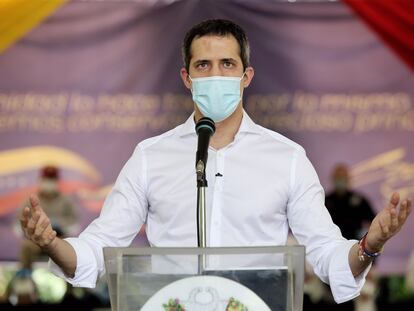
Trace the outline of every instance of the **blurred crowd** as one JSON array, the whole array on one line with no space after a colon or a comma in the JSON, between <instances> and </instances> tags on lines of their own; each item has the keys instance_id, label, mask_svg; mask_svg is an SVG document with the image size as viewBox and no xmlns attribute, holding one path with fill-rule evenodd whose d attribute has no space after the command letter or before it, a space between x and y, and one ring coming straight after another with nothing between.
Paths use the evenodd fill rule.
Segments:
<instances>
[{"instance_id":1,"label":"blurred crowd","mask_svg":"<svg viewBox=\"0 0 414 311\"><path fill-rule=\"evenodd\" d=\"M47 257L37 245L27 239L23 239L20 250L19 261L17 265L9 264L0 265L0 282L2 282L2 291L0 299L0 310L16 309L35 310L88 310L109 306L109 300L105 283L100 284L96 290L76 289L50 273L47 269ZM58 167L49 165L42 168L40 172L37 195L44 210L48 213L52 226L59 237L66 237L77 233L79 229L79 217L77 208L69 196L62 193L59 188L60 171ZM28 205L29 198L22 203L22 208ZM19 227L19 219L16 219L16 226Z\"/></svg>"},{"instance_id":2,"label":"blurred crowd","mask_svg":"<svg viewBox=\"0 0 414 311\"><path fill-rule=\"evenodd\" d=\"M334 301L328 286L320 281L308 265L307 265L305 283L304 310L327 310L360 311L369 311L392 310L396 308L398 310L408 310L414 308L414 251L407 269L407 275L395 276L379 276L376 271L374 260L373 267L367 275L366 282L361 291L360 296L351 301L336 305ZM352 189L351 185L350 170L346 164L339 164L333 169L331 178L333 190L325 196L325 204L334 222L340 229L344 238L360 240L367 231L370 223L375 216L375 214L370 202L364 195Z\"/></svg>"},{"instance_id":3,"label":"blurred crowd","mask_svg":"<svg viewBox=\"0 0 414 311\"><path fill-rule=\"evenodd\" d=\"M105 280L101 280L95 290L74 288L62 280L51 274L47 269L47 258L36 245L25 239L22 244L18 263L0 265L0 310L97 310L110 308L108 291ZM414 307L414 251L409 261L406 275L400 276L379 276L375 271L375 263L368 276L360 296L351 301L336 306L328 286L321 282L313 272L308 264L306 268L304 304L304 310L333 310L378 311L396 309L401 310L407 310ZM370 222L376 216L368 198L351 188L349 168L343 164L339 164L332 171L332 191L326 195L326 206L333 220L337 224L346 239L360 239L368 229ZM78 211L71 199L59 190L59 169L54 166L46 166L40 171L38 190L37 194L43 208L50 217L54 229L60 237L70 236L78 231ZM27 206L27 200L21 207Z\"/></svg>"}]
</instances>

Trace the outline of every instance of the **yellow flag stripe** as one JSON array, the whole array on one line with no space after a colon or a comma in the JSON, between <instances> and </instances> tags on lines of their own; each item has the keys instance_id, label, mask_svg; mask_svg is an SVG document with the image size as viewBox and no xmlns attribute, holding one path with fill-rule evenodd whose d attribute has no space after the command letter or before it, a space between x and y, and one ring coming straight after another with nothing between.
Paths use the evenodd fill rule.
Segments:
<instances>
[{"instance_id":1,"label":"yellow flag stripe","mask_svg":"<svg viewBox=\"0 0 414 311\"><path fill-rule=\"evenodd\" d=\"M35 147L30 147L4 151L0 152L0 176L4 175L13 174L29 170L39 169L46 165L54 165L60 168L64 168L77 171L89 177L94 181L99 181L100 175L93 165L85 159L73 152L65 149L52 146L37 146Z\"/></svg>"},{"instance_id":2,"label":"yellow flag stripe","mask_svg":"<svg viewBox=\"0 0 414 311\"><path fill-rule=\"evenodd\" d=\"M40 23L55 12L60 7L68 0L0 0L0 53L16 42Z\"/></svg>"},{"instance_id":3,"label":"yellow flag stripe","mask_svg":"<svg viewBox=\"0 0 414 311\"><path fill-rule=\"evenodd\" d=\"M383 153L370 159L357 164L357 165L353 166L352 171L354 175L366 173L376 169L383 168L386 166L404 158L405 154L404 148L398 148L387 152Z\"/></svg>"}]
</instances>

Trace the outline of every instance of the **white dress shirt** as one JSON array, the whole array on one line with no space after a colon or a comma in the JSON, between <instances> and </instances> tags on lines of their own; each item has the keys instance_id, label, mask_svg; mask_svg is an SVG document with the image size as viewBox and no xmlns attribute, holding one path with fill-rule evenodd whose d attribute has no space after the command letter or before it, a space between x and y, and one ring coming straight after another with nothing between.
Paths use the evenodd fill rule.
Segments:
<instances>
[{"instance_id":1,"label":"white dress shirt","mask_svg":"<svg viewBox=\"0 0 414 311\"><path fill-rule=\"evenodd\" d=\"M330 284L334 298L339 303L356 297L363 285L368 269L355 279L349 267L348 254L350 249L357 241L343 239L338 227L334 225L324 203L324 192L313 167L301 146L281 135L258 125L244 112L241 126L232 143L217 151L210 147L208 153L207 173L208 186L206 194L207 214L207 246L255 246L286 245L289 226L299 243L306 246L306 255L316 274L325 282ZM138 144L132 156L124 166L111 192L106 199L100 215L76 238L66 239L75 249L77 257L77 266L74 279L65 279L75 286L94 287L98 277L104 273L103 246L128 247L144 222L148 239L152 246L197 247L196 212L196 190L195 157L197 141L193 114L185 123L161 135L146 140ZM51 268L57 275L65 277L59 268L51 261Z\"/></svg>"}]
</instances>

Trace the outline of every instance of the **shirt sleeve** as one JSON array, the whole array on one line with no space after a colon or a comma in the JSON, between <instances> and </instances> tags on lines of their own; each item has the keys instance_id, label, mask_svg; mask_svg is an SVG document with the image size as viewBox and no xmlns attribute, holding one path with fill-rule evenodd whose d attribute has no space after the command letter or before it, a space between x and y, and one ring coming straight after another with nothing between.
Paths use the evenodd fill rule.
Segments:
<instances>
[{"instance_id":1,"label":"shirt sleeve","mask_svg":"<svg viewBox=\"0 0 414 311\"><path fill-rule=\"evenodd\" d=\"M77 238L69 238L65 240L72 245L75 251L77 259L77 265L74 278L68 278L52 260L49 261L49 266L52 272L61 277L74 286L81 287L94 287L99 277L103 275L105 271L103 253L103 247L128 247L147 218L148 207L148 203L146 195L146 165L142 149L138 146L134 153L122 169L113 188L105 201L99 217L92 222Z\"/></svg>"},{"instance_id":2,"label":"shirt sleeve","mask_svg":"<svg viewBox=\"0 0 414 311\"><path fill-rule=\"evenodd\" d=\"M324 192L317 175L312 165L306 155L303 149L299 149L294 156L292 162L290 181L290 188L291 188L287 211L290 228L300 244L305 245L307 259L320 279L330 285L333 296L337 303L345 302L359 295L360 290L364 284L366 275L368 273L370 266L362 273L358 277L354 277L350 268L348 259L348 255L351 248L358 241L343 238L339 228L334 224L330 215L324 204Z\"/></svg>"},{"instance_id":3,"label":"shirt sleeve","mask_svg":"<svg viewBox=\"0 0 414 311\"><path fill-rule=\"evenodd\" d=\"M75 272L75 277L73 278L66 276L56 263L53 262L53 260L49 259L49 269L56 275L64 279L75 287L95 288L96 283L98 276L98 265L93 249L87 242L80 238L68 238L64 240L67 241L74 248L77 258L77 266Z\"/></svg>"}]
</instances>

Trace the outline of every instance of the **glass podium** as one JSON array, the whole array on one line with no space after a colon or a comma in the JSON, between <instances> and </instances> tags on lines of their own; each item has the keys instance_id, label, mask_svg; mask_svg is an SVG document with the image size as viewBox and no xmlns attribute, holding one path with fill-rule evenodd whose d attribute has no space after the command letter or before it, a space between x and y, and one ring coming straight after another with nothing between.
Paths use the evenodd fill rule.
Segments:
<instances>
[{"instance_id":1,"label":"glass podium","mask_svg":"<svg viewBox=\"0 0 414 311\"><path fill-rule=\"evenodd\" d=\"M234 311L244 310L301 311L303 303L303 292L305 261L305 248L301 246L269 246L263 247L201 248L167 248L157 247L123 248L104 248L105 263L112 311L142 310L147 311L165 310L169 311L178 310L184 311L213 310Z\"/></svg>"}]
</instances>

